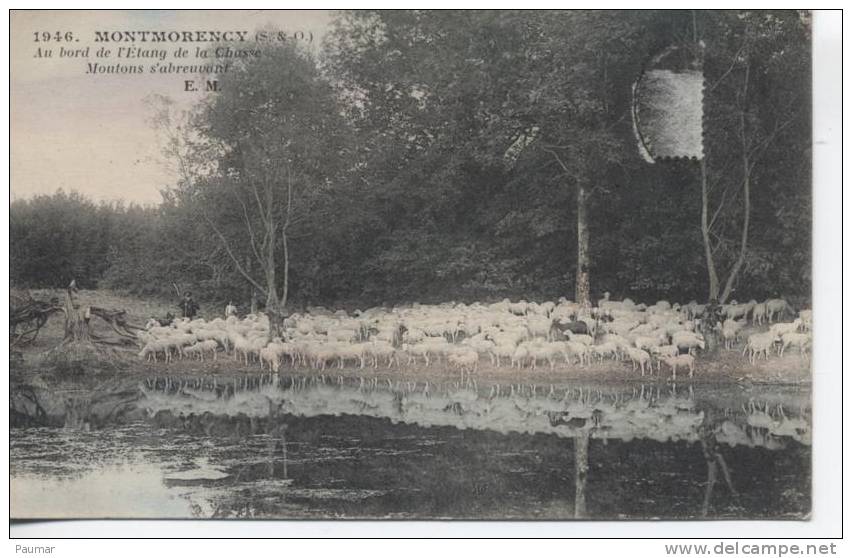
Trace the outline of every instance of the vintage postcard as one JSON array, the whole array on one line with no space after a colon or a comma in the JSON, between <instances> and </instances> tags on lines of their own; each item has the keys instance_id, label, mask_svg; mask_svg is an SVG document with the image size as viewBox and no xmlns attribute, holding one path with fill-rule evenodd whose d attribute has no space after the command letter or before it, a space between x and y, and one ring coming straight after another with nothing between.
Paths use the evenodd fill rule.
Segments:
<instances>
[{"instance_id":1,"label":"vintage postcard","mask_svg":"<svg viewBox=\"0 0 852 558\"><path fill-rule=\"evenodd\" d=\"M812 88L812 13L805 11L43 11L11 12L10 391L10 506L12 519L119 518L611 520L810 519L812 507Z\"/></svg>"}]
</instances>

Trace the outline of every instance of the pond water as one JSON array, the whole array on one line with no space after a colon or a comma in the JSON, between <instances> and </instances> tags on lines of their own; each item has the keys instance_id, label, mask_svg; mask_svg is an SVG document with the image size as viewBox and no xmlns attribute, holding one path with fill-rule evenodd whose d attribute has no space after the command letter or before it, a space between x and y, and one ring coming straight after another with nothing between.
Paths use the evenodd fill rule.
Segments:
<instances>
[{"instance_id":1,"label":"pond water","mask_svg":"<svg viewBox=\"0 0 852 558\"><path fill-rule=\"evenodd\" d=\"M811 509L810 391L800 388L746 389L739 386L551 385L474 386L471 382L429 386L425 384L269 377L262 380L214 385L154 378L140 386L143 418L106 424L95 430L37 427L11 429L11 517L310 518L480 519L805 518Z\"/></svg>"}]
</instances>

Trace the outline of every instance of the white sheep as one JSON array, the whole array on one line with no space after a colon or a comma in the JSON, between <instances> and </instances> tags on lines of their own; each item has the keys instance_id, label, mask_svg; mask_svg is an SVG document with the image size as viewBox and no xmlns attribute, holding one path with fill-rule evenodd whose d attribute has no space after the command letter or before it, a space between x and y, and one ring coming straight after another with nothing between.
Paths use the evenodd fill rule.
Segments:
<instances>
[{"instance_id":1,"label":"white sheep","mask_svg":"<svg viewBox=\"0 0 852 558\"><path fill-rule=\"evenodd\" d=\"M680 366L686 367L689 371L689 377L692 378L695 370L695 359L692 355L686 354L682 354L675 356L667 356L662 359L665 363L671 367L672 373L672 379L676 379L677 368Z\"/></svg>"},{"instance_id":2,"label":"white sheep","mask_svg":"<svg viewBox=\"0 0 852 558\"><path fill-rule=\"evenodd\" d=\"M536 369L539 361L546 361L549 365L550 369L553 370L557 361L559 356L564 353L564 345L559 342L546 342L527 346L533 369Z\"/></svg>"},{"instance_id":3,"label":"white sheep","mask_svg":"<svg viewBox=\"0 0 852 558\"><path fill-rule=\"evenodd\" d=\"M790 332L794 332L798 331L802 323L802 319L798 318L792 322L788 323L776 323L770 326L770 330L776 337L780 337L784 334Z\"/></svg>"},{"instance_id":4,"label":"white sheep","mask_svg":"<svg viewBox=\"0 0 852 558\"><path fill-rule=\"evenodd\" d=\"M501 366L501 359L504 358L511 360L514 354L516 346L513 344L496 344L490 349L490 354L497 366Z\"/></svg>"},{"instance_id":5,"label":"white sheep","mask_svg":"<svg viewBox=\"0 0 852 558\"><path fill-rule=\"evenodd\" d=\"M811 331L812 327L813 314L812 310L801 310L799 313L799 318L801 321L801 329L804 331Z\"/></svg>"},{"instance_id":6,"label":"white sheep","mask_svg":"<svg viewBox=\"0 0 852 558\"><path fill-rule=\"evenodd\" d=\"M665 342L658 337L644 336L638 336L634 338L634 346L639 349L648 350L652 347L661 346Z\"/></svg>"},{"instance_id":7,"label":"white sheep","mask_svg":"<svg viewBox=\"0 0 852 558\"><path fill-rule=\"evenodd\" d=\"M265 348L268 342L266 334L260 333L247 339L247 346L244 352L246 359L246 364L247 366L250 359L257 360L259 361L260 357L260 351Z\"/></svg>"},{"instance_id":8,"label":"white sheep","mask_svg":"<svg viewBox=\"0 0 852 558\"><path fill-rule=\"evenodd\" d=\"M526 359L529 357L529 349L525 346L521 345L516 347L511 358L510 364L513 369L517 365L518 369L522 368L525 364Z\"/></svg>"},{"instance_id":9,"label":"white sheep","mask_svg":"<svg viewBox=\"0 0 852 558\"><path fill-rule=\"evenodd\" d=\"M171 358L170 345L163 340L155 340L157 339L147 342L138 355L140 358L144 358L147 360L157 362L157 358L158 354L162 353L166 362L170 362Z\"/></svg>"},{"instance_id":10,"label":"white sheep","mask_svg":"<svg viewBox=\"0 0 852 558\"><path fill-rule=\"evenodd\" d=\"M771 332L766 332L749 335L743 354L744 355L748 352L749 363L756 363L757 355L762 354L767 361L769 357L769 352L773 347L778 338Z\"/></svg>"},{"instance_id":11,"label":"white sheep","mask_svg":"<svg viewBox=\"0 0 852 558\"><path fill-rule=\"evenodd\" d=\"M570 331L571 330L566 330L564 333L570 341L583 344L583 345L590 346L594 343L594 339L592 336L583 334L576 334Z\"/></svg>"},{"instance_id":12,"label":"white sheep","mask_svg":"<svg viewBox=\"0 0 852 558\"><path fill-rule=\"evenodd\" d=\"M738 321L727 318L721 327L721 334L726 348L730 349L739 338L739 333L746 323L743 321Z\"/></svg>"},{"instance_id":13,"label":"white sheep","mask_svg":"<svg viewBox=\"0 0 852 558\"><path fill-rule=\"evenodd\" d=\"M619 346L613 341L608 341L596 345L592 345L590 348L592 355L598 358L599 362L603 362L604 357L612 357L613 359L617 359L619 354Z\"/></svg>"},{"instance_id":14,"label":"white sheep","mask_svg":"<svg viewBox=\"0 0 852 558\"><path fill-rule=\"evenodd\" d=\"M483 353L488 354L492 364L495 364L494 356L491 351L496 346L493 342L477 334L477 335L462 341L462 345L468 346L477 353Z\"/></svg>"},{"instance_id":15,"label":"white sheep","mask_svg":"<svg viewBox=\"0 0 852 558\"><path fill-rule=\"evenodd\" d=\"M383 359L387 359L387 367L390 368L394 362L399 365L394 347L390 344L385 342L376 341L365 344L364 352L372 361L373 368L377 368L379 363Z\"/></svg>"},{"instance_id":16,"label":"white sheep","mask_svg":"<svg viewBox=\"0 0 852 558\"><path fill-rule=\"evenodd\" d=\"M591 364L591 356L590 347L587 345L573 340L565 342L565 347L566 363L571 364L570 356L572 355L577 357L581 365Z\"/></svg>"},{"instance_id":17,"label":"white sheep","mask_svg":"<svg viewBox=\"0 0 852 558\"><path fill-rule=\"evenodd\" d=\"M402 351L408 355L407 365L416 364L417 356L421 356L424 360L426 366L429 366L430 362L429 355L430 347L421 343L414 344L404 343L402 345Z\"/></svg>"},{"instance_id":18,"label":"white sheep","mask_svg":"<svg viewBox=\"0 0 852 558\"><path fill-rule=\"evenodd\" d=\"M472 350L467 350L451 353L448 357L448 362L453 365L464 371L472 372L476 372L479 356L477 352Z\"/></svg>"},{"instance_id":19,"label":"white sheep","mask_svg":"<svg viewBox=\"0 0 852 558\"><path fill-rule=\"evenodd\" d=\"M651 362L651 358L649 353L644 350L632 347L628 347L626 352L633 365L632 371L635 371L638 365L641 371L641 375L645 376L645 368L647 364L650 368Z\"/></svg>"},{"instance_id":20,"label":"white sheep","mask_svg":"<svg viewBox=\"0 0 852 558\"><path fill-rule=\"evenodd\" d=\"M601 339L601 343L611 343L615 344L618 349L618 357L622 358L627 348L632 346L630 342L624 337L618 334L614 333L609 333L604 335Z\"/></svg>"},{"instance_id":21,"label":"white sheep","mask_svg":"<svg viewBox=\"0 0 852 558\"><path fill-rule=\"evenodd\" d=\"M780 319L782 315L786 313L793 314L792 309L787 301L783 299L771 299L766 301L766 310L769 323L772 323L774 318Z\"/></svg>"},{"instance_id":22,"label":"white sheep","mask_svg":"<svg viewBox=\"0 0 852 558\"><path fill-rule=\"evenodd\" d=\"M661 346L652 347L650 350L652 356L656 357L657 361L657 366L658 372L661 368L662 359L669 357L675 357L679 355L679 350L677 346L673 345L663 345Z\"/></svg>"},{"instance_id":23,"label":"white sheep","mask_svg":"<svg viewBox=\"0 0 852 558\"><path fill-rule=\"evenodd\" d=\"M341 344L337 349L337 353L339 361L339 368L343 368L345 361L357 361L357 362L363 370L367 357L365 344Z\"/></svg>"},{"instance_id":24,"label":"white sheep","mask_svg":"<svg viewBox=\"0 0 852 558\"><path fill-rule=\"evenodd\" d=\"M259 351L259 360L262 370L268 364L270 371L278 372L280 364L280 354L278 350L278 346L274 343L271 343Z\"/></svg>"},{"instance_id":25,"label":"white sheep","mask_svg":"<svg viewBox=\"0 0 852 558\"><path fill-rule=\"evenodd\" d=\"M324 371L326 367L329 363L334 363L338 358L338 354L335 346L328 344L322 344L324 345L311 346L307 349L311 357L313 363L313 367Z\"/></svg>"},{"instance_id":26,"label":"white sheep","mask_svg":"<svg viewBox=\"0 0 852 558\"><path fill-rule=\"evenodd\" d=\"M327 336L330 341L343 342L351 342L357 340L359 334L359 330L339 328L340 329L329 329L327 332Z\"/></svg>"},{"instance_id":27,"label":"white sheep","mask_svg":"<svg viewBox=\"0 0 852 558\"><path fill-rule=\"evenodd\" d=\"M184 349L184 353L188 348L197 347L196 351L201 361L204 361L204 356L208 354L215 360L217 360L217 354L219 346L218 342L213 339L207 339L209 340L200 341L190 347Z\"/></svg>"},{"instance_id":28,"label":"white sheep","mask_svg":"<svg viewBox=\"0 0 852 558\"><path fill-rule=\"evenodd\" d=\"M811 336L809 333L787 332L781 335L781 347L778 354L782 357L788 346L798 346L800 353L802 357L811 343Z\"/></svg>"},{"instance_id":29,"label":"white sheep","mask_svg":"<svg viewBox=\"0 0 852 558\"><path fill-rule=\"evenodd\" d=\"M681 350L687 350L691 355L696 348L705 349L705 341L702 335L694 332L682 331L672 335L672 344L677 346Z\"/></svg>"},{"instance_id":30,"label":"white sheep","mask_svg":"<svg viewBox=\"0 0 852 558\"><path fill-rule=\"evenodd\" d=\"M752 325L762 325L767 317L767 306L765 302L763 303L759 303L754 305L752 312Z\"/></svg>"}]
</instances>

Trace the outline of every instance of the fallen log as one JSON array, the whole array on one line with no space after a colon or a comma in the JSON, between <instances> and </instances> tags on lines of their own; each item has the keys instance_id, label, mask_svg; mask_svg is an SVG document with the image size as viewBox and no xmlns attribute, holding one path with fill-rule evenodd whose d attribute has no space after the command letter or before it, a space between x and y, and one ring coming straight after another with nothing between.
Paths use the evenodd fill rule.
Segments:
<instances>
[{"instance_id":1,"label":"fallen log","mask_svg":"<svg viewBox=\"0 0 852 558\"><path fill-rule=\"evenodd\" d=\"M89 310L90 315L97 316L109 324L114 331L121 336L134 339L138 336L130 330L144 330L145 328L127 322L127 312L124 310L114 310L91 306Z\"/></svg>"},{"instance_id":2,"label":"fallen log","mask_svg":"<svg viewBox=\"0 0 852 558\"><path fill-rule=\"evenodd\" d=\"M10 293L10 347L31 343L35 341L41 329L46 323L51 314L59 312L64 309L58 305L58 298L47 301L35 299L26 291L15 291Z\"/></svg>"}]
</instances>

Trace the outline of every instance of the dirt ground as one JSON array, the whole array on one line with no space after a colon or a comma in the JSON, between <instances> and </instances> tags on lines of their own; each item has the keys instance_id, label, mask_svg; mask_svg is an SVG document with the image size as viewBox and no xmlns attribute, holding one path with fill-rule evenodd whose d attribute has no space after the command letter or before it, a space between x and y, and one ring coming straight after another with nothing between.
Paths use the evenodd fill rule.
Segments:
<instances>
[{"instance_id":1,"label":"dirt ground","mask_svg":"<svg viewBox=\"0 0 852 558\"><path fill-rule=\"evenodd\" d=\"M63 314L52 315L34 343L11 354L10 373L12 381L26 381L33 377L50 378L60 383L87 383L107 377L123 381L161 376L181 378L220 376L259 375L262 369L255 362L247 366L220 352L217 360L203 362L190 360L150 363L137 358L135 349L121 350L118 358L108 362L93 362L80 374L65 375L45 365L45 354L63 339ZM812 378L810 354L802 358L795 349L781 357L774 355L768 360L758 360L753 366L742 354L742 343L729 350L722 348L712 354L700 353L697 357L695 377L690 380L687 374L678 373L677 382L761 384L809 384ZM568 381L584 381L609 383L669 381L670 373L664 364L662 371L644 377L627 362L606 361L585 366L560 364L552 371L547 365L536 368L512 369L508 365L494 366L484 356L473 376L480 384L499 383L560 383ZM279 374L289 375L355 378L366 377L388 380L444 382L458 377L458 372L442 364L423 365L421 361L418 365L394 367L327 369L323 371L302 367L294 369L283 365ZM77 298L81 304L127 310L129 322L141 326L152 316L164 317L167 312L177 313L177 300L144 300L107 291L80 291ZM217 305L202 304L201 316L209 320L224 313ZM94 334L110 337L112 330L96 318L92 318ZM31 291L34 297L43 299L61 295L61 291ZM766 330L765 326L757 329L748 327L744 332L744 337L759 330Z\"/></svg>"}]
</instances>

